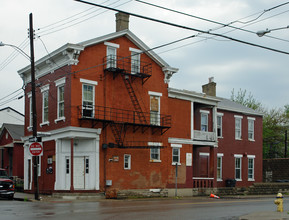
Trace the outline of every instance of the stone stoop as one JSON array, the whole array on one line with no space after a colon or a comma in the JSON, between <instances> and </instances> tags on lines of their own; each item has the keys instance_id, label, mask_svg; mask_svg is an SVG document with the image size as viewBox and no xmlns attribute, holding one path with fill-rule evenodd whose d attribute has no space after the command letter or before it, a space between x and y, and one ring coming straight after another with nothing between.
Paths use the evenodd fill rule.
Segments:
<instances>
[{"instance_id":1,"label":"stone stoop","mask_svg":"<svg viewBox=\"0 0 289 220\"><path fill-rule=\"evenodd\" d=\"M94 200L105 199L105 197L104 193L53 193L51 197L55 199L72 200Z\"/></svg>"},{"instance_id":2,"label":"stone stoop","mask_svg":"<svg viewBox=\"0 0 289 220\"><path fill-rule=\"evenodd\" d=\"M251 195L261 195L272 194L276 194L280 192L284 194L288 194L289 192L289 183L254 183L252 186L248 187L248 194Z\"/></svg>"},{"instance_id":3,"label":"stone stoop","mask_svg":"<svg viewBox=\"0 0 289 220\"><path fill-rule=\"evenodd\" d=\"M117 191L117 198L119 199L136 198L153 198L168 197L168 190L166 189L133 189L129 190L121 190Z\"/></svg>"}]
</instances>

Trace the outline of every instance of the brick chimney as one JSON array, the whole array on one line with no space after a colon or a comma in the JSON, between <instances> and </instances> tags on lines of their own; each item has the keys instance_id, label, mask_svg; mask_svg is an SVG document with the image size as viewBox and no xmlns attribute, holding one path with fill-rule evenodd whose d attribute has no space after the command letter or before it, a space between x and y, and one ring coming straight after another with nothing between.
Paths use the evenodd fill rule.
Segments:
<instances>
[{"instance_id":1,"label":"brick chimney","mask_svg":"<svg viewBox=\"0 0 289 220\"><path fill-rule=\"evenodd\" d=\"M216 83L214 81L214 77L210 77L209 79L209 83L202 86L202 92L210 96L216 96Z\"/></svg>"},{"instance_id":2,"label":"brick chimney","mask_svg":"<svg viewBox=\"0 0 289 220\"><path fill-rule=\"evenodd\" d=\"M121 31L127 29L129 29L129 14L125 14L125 13L118 12L115 16L116 16L116 32Z\"/></svg>"}]
</instances>

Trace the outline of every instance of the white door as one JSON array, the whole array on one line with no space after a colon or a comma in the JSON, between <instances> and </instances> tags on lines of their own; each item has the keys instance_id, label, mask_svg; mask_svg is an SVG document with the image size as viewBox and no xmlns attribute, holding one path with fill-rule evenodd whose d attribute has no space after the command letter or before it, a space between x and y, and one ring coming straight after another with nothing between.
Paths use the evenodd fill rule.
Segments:
<instances>
[{"instance_id":1,"label":"white door","mask_svg":"<svg viewBox=\"0 0 289 220\"><path fill-rule=\"evenodd\" d=\"M73 179L73 184L75 189L84 189L85 183L85 157L74 157L74 161L73 168L74 166Z\"/></svg>"}]
</instances>

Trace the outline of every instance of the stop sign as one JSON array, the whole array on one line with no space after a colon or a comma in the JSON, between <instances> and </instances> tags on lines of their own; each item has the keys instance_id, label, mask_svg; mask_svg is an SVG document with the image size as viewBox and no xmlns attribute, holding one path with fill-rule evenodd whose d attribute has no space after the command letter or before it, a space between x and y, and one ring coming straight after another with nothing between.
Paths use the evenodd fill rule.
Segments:
<instances>
[{"instance_id":1,"label":"stop sign","mask_svg":"<svg viewBox=\"0 0 289 220\"><path fill-rule=\"evenodd\" d=\"M32 156L42 156L43 152L43 148L41 143L37 142L33 142L35 143L31 143L29 147L29 151Z\"/></svg>"}]
</instances>

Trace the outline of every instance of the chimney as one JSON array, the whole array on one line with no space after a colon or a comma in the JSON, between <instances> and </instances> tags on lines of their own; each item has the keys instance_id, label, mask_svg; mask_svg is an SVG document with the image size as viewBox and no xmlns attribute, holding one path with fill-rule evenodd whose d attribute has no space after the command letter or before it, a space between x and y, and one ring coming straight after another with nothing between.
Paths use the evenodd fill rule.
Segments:
<instances>
[{"instance_id":1,"label":"chimney","mask_svg":"<svg viewBox=\"0 0 289 220\"><path fill-rule=\"evenodd\" d=\"M209 79L209 83L202 86L202 92L210 96L216 96L216 83L214 81L214 77L210 77Z\"/></svg>"},{"instance_id":2,"label":"chimney","mask_svg":"<svg viewBox=\"0 0 289 220\"><path fill-rule=\"evenodd\" d=\"M129 14L125 14L125 13L118 12L115 16L116 16L116 32L121 31L127 29L129 29Z\"/></svg>"}]
</instances>

